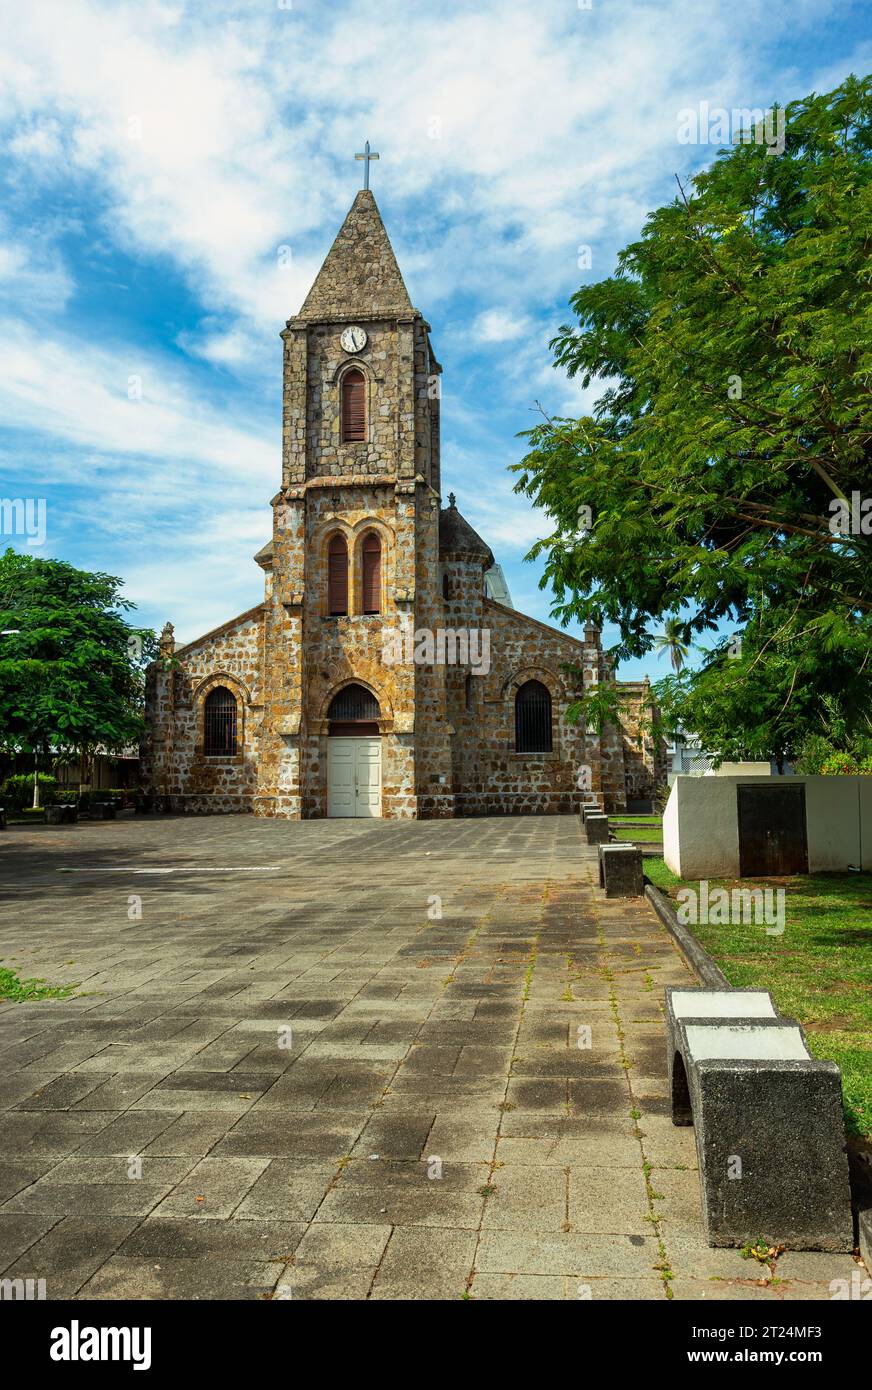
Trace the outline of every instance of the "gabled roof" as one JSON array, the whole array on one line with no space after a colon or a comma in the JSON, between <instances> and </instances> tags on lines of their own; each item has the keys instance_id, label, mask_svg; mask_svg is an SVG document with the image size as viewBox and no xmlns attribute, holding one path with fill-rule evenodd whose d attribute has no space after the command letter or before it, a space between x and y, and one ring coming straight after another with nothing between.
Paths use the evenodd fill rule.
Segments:
<instances>
[{"instance_id":1,"label":"gabled roof","mask_svg":"<svg viewBox=\"0 0 872 1390\"><path fill-rule=\"evenodd\" d=\"M300 311L299 317L317 321L338 318L411 315L414 311L372 191L365 189L359 191Z\"/></svg>"},{"instance_id":2,"label":"gabled roof","mask_svg":"<svg viewBox=\"0 0 872 1390\"><path fill-rule=\"evenodd\" d=\"M449 496L449 507L440 511L439 526L439 547L440 555L457 553L477 555L489 568L494 562L494 557L488 546L457 509L455 497L452 492Z\"/></svg>"}]
</instances>

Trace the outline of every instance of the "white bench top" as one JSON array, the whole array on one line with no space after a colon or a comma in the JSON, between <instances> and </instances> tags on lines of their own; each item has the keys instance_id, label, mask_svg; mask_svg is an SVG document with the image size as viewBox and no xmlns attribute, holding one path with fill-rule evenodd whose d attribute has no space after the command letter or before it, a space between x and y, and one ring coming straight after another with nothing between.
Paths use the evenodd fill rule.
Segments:
<instances>
[{"instance_id":1,"label":"white bench top","mask_svg":"<svg viewBox=\"0 0 872 1390\"><path fill-rule=\"evenodd\" d=\"M756 992L710 991L674 991L670 996L672 1010L675 1017L724 1018L773 1018L777 1016L769 993L765 991Z\"/></svg>"},{"instance_id":2,"label":"white bench top","mask_svg":"<svg viewBox=\"0 0 872 1390\"><path fill-rule=\"evenodd\" d=\"M800 1029L794 1025L759 1027L752 1025L716 1024L687 1025L686 1033L689 1052L693 1062L708 1059L737 1060L809 1060L810 1055L805 1046Z\"/></svg>"}]
</instances>

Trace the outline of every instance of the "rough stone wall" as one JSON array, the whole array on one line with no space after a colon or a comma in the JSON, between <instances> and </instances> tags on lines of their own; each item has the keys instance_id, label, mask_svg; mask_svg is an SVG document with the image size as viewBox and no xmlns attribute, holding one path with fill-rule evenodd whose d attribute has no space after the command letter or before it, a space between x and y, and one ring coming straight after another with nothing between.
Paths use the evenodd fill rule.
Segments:
<instances>
[{"instance_id":1,"label":"rough stone wall","mask_svg":"<svg viewBox=\"0 0 872 1390\"><path fill-rule=\"evenodd\" d=\"M419 484L417 491L416 550L415 631L431 633L435 648L433 661L416 664L414 669L415 701L416 786L418 797L418 815L423 818L451 817L456 813L452 766L452 731L448 700L448 682L453 668L446 664L438 643L443 640L447 625L441 585L439 553L439 497L430 488Z\"/></svg>"},{"instance_id":2,"label":"rough stone wall","mask_svg":"<svg viewBox=\"0 0 872 1390\"><path fill-rule=\"evenodd\" d=\"M666 745L662 738L655 738L651 731L652 722L660 713L651 693L650 683L645 680L640 682L621 682L621 696L627 710L622 720L621 733L623 747L624 777L627 801L653 798L658 786L665 784L667 777Z\"/></svg>"},{"instance_id":3,"label":"rough stone wall","mask_svg":"<svg viewBox=\"0 0 872 1390\"><path fill-rule=\"evenodd\" d=\"M490 635L491 670L487 675L472 675L469 684L469 704L467 708L465 675L455 674L451 682L454 738L454 781L457 810L464 815L550 813L578 810L584 800L599 804L599 762L596 743L581 724L569 724L565 714L584 680L562 669L568 663L582 672L593 670L599 651L481 595L481 572L476 578L480 596L474 597L472 566L457 562L449 567L449 592L461 610L470 609ZM552 753L522 754L515 752L515 691L528 679L540 680L550 691L552 700ZM591 788L582 787L581 768L590 768Z\"/></svg>"},{"instance_id":4,"label":"rough stone wall","mask_svg":"<svg viewBox=\"0 0 872 1390\"><path fill-rule=\"evenodd\" d=\"M222 812L250 810L257 784L258 735L262 709L262 681L263 609L260 605L188 646L172 651L169 643L164 650L165 663L154 663L149 673L149 732L144 746L143 771L145 785L167 809L196 812ZM219 685L230 689L237 701L237 752L232 758L205 757L203 750L203 705L208 692Z\"/></svg>"},{"instance_id":5,"label":"rough stone wall","mask_svg":"<svg viewBox=\"0 0 872 1390\"><path fill-rule=\"evenodd\" d=\"M365 485L340 485L338 491L312 484L306 488L306 551L307 580L302 607L304 687L302 705L303 771L302 814L308 818L327 814L328 707L334 695L347 683L361 683L377 697L381 711L383 815L390 817L415 815L414 749L407 736L413 732L414 674L404 663L387 664L384 659L386 626L397 624L406 592L414 586L414 496L397 496L395 484ZM345 536L350 558L349 616L330 616L327 612L327 544L337 530ZM382 613L362 614L361 555L363 540L373 530L381 541Z\"/></svg>"},{"instance_id":6,"label":"rough stone wall","mask_svg":"<svg viewBox=\"0 0 872 1390\"><path fill-rule=\"evenodd\" d=\"M303 671L302 610L306 563L305 504L303 489L291 487L273 500L273 555L264 563L265 583L263 665L263 718L261 729L257 793L253 808L258 815L299 818L302 813L302 765L301 724Z\"/></svg>"}]
</instances>

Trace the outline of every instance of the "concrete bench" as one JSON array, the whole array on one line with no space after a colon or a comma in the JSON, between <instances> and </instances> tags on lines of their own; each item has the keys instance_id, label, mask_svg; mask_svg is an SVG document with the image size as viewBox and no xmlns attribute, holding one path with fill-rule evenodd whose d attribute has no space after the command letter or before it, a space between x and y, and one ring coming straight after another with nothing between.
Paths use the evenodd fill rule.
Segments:
<instances>
[{"instance_id":1,"label":"concrete bench","mask_svg":"<svg viewBox=\"0 0 872 1390\"><path fill-rule=\"evenodd\" d=\"M630 843L608 844L599 844L599 883L607 898L618 897L644 896L644 877L642 865L642 852L640 848Z\"/></svg>"},{"instance_id":2,"label":"concrete bench","mask_svg":"<svg viewBox=\"0 0 872 1390\"><path fill-rule=\"evenodd\" d=\"M92 802L90 806L90 818L98 820L108 820L116 818L116 805L112 802Z\"/></svg>"},{"instance_id":3,"label":"concrete bench","mask_svg":"<svg viewBox=\"0 0 872 1390\"><path fill-rule=\"evenodd\" d=\"M609 820L608 815L601 813L588 814L584 818L584 826L588 845L608 842L609 837Z\"/></svg>"},{"instance_id":4,"label":"concrete bench","mask_svg":"<svg viewBox=\"0 0 872 1390\"><path fill-rule=\"evenodd\" d=\"M6 830L6 815L4 807L0 806L0 830Z\"/></svg>"},{"instance_id":5,"label":"concrete bench","mask_svg":"<svg viewBox=\"0 0 872 1390\"><path fill-rule=\"evenodd\" d=\"M75 823L78 818L77 808L73 805L62 803L48 806L45 813L46 819L46 824L53 825Z\"/></svg>"},{"instance_id":6,"label":"concrete bench","mask_svg":"<svg viewBox=\"0 0 872 1390\"><path fill-rule=\"evenodd\" d=\"M799 1023L778 1015L768 992L751 990L691 990L667 988L667 1065L674 1125L694 1125L706 1234L711 1246L740 1246L760 1238L795 1249L843 1251L852 1249L853 1238L840 1073L836 1063L811 1058Z\"/></svg>"}]
</instances>

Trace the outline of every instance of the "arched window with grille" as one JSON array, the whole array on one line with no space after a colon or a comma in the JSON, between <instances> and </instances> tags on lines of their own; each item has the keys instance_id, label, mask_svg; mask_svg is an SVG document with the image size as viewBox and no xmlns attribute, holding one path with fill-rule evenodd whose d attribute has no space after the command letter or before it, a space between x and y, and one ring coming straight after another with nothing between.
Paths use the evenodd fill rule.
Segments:
<instances>
[{"instance_id":1,"label":"arched window with grille","mask_svg":"<svg viewBox=\"0 0 872 1390\"><path fill-rule=\"evenodd\" d=\"M358 368L346 371L341 382L341 434L342 442L357 442L366 440L366 383L364 375Z\"/></svg>"},{"instance_id":2,"label":"arched window with grille","mask_svg":"<svg viewBox=\"0 0 872 1390\"><path fill-rule=\"evenodd\" d=\"M375 695L364 687L356 683L346 686L333 697L328 708L329 732L332 736L352 736L375 735L379 734L380 705Z\"/></svg>"},{"instance_id":3,"label":"arched window with grille","mask_svg":"<svg viewBox=\"0 0 872 1390\"><path fill-rule=\"evenodd\" d=\"M225 687L220 686L212 689L206 697L204 703L204 755L214 757L233 757L237 751L237 702L232 692Z\"/></svg>"},{"instance_id":4,"label":"arched window with grille","mask_svg":"<svg viewBox=\"0 0 872 1390\"><path fill-rule=\"evenodd\" d=\"M332 616L340 616L348 614L348 549L345 537L338 533L331 538L328 548L328 614Z\"/></svg>"},{"instance_id":5,"label":"arched window with grille","mask_svg":"<svg viewBox=\"0 0 872 1390\"><path fill-rule=\"evenodd\" d=\"M521 753L550 753L552 749L552 705L550 693L545 685L535 680L529 680L519 687L515 699L515 751Z\"/></svg>"},{"instance_id":6,"label":"arched window with grille","mask_svg":"<svg viewBox=\"0 0 872 1390\"><path fill-rule=\"evenodd\" d=\"M364 614L377 614L381 612L381 545L378 535L371 533L364 538L362 549L362 610Z\"/></svg>"}]
</instances>

